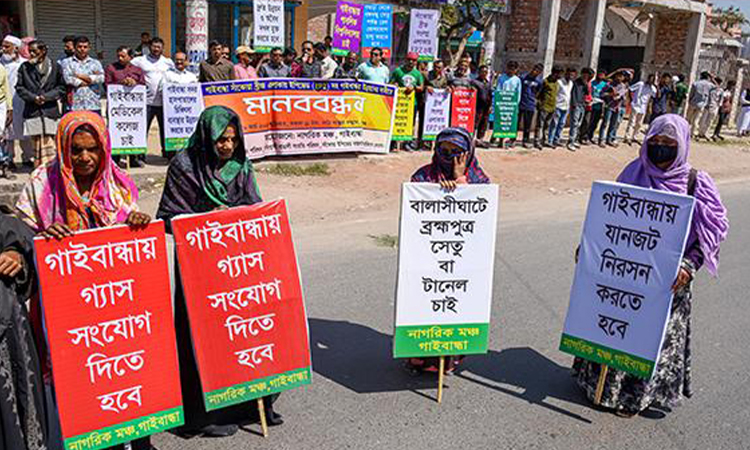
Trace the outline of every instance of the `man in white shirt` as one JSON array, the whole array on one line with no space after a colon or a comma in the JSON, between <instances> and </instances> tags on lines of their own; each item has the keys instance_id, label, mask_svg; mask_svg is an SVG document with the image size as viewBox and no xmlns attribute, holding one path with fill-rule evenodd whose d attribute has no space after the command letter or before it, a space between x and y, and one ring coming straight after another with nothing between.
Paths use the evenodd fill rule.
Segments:
<instances>
[{"instance_id":1,"label":"man in white shirt","mask_svg":"<svg viewBox=\"0 0 750 450\"><path fill-rule=\"evenodd\" d=\"M33 161L34 151L31 139L24 137L23 126L23 115L25 103L16 92L17 77L20 66L26 60L20 56L18 51L22 44L21 38L10 35L6 35L2 43L2 55L0 62L7 72L10 100L5 121L2 125L6 131L6 139L4 144L5 154L10 157L9 168L14 169L15 141L19 142L22 152L22 159L24 166L33 167Z\"/></svg>"},{"instance_id":2,"label":"man in white shirt","mask_svg":"<svg viewBox=\"0 0 750 450\"><path fill-rule=\"evenodd\" d=\"M133 59L131 64L141 68L145 73L147 92L147 131L150 127L155 117L159 126L161 152L162 156L167 158L164 134L162 89L162 83L166 72L175 67L174 63L169 59L163 56L164 41L158 37L154 37L151 41L149 54L144 56L140 56Z\"/></svg>"},{"instance_id":3,"label":"man in white shirt","mask_svg":"<svg viewBox=\"0 0 750 450\"><path fill-rule=\"evenodd\" d=\"M163 84L185 84L198 83L198 78L196 74L188 70L187 71L188 63L187 55L183 52L179 51L173 55L174 67L169 69L164 75L163 80Z\"/></svg>"},{"instance_id":4,"label":"man in white shirt","mask_svg":"<svg viewBox=\"0 0 750 450\"><path fill-rule=\"evenodd\" d=\"M332 79L338 66L338 65L329 54L328 49L325 44L319 43L315 46L315 58L321 60L321 79Z\"/></svg>"},{"instance_id":5,"label":"man in white shirt","mask_svg":"<svg viewBox=\"0 0 750 450\"><path fill-rule=\"evenodd\" d=\"M624 142L627 146L632 142L637 141L637 137L646 114L647 114L650 101L656 95L657 91L655 84L656 77L655 74L650 74L645 82L640 81L630 86L631 99L631 112L624 138Z\"/></svg>"},{"instance_id":6,"label":"man in white shirt","mask_svg":"<svg viewBox=\"0 0 750 450\"><path fill-rule=\"evenodd\" d=\"M557 81L559 87L556 100L556 106L553 118L550 127L550 132L548 142L549 145L556 148L560 145L560 141L563 129L566 123L570 105L571 94L573 86L573 82L577 77L577 70L569 67L566 71L565 76Z\"/></svg>"}]
</instances>

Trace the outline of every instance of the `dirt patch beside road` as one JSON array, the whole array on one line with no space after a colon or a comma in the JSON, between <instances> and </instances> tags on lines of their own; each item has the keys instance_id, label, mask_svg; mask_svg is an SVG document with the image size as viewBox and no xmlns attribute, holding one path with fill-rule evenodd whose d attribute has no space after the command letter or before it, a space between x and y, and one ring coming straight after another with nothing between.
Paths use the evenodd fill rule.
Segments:
<instances>
[{"instance_id":1,"label":"dirt patch beside road","mask_svg":"<svg viewBox=\"0 0 750 450\"><path fill-rule=\"evenodd\" d=\"M366 220L370 218L397 217L401 186L419 166L429 163L431 152L416 152L335 160L327 161L330 174L321 176L281 176L259 171L258 179L264 199L284 197L289 203L295 225L312 225L324 221L328 222ZM617 148L588 146L573 153L563 148L541 151L520 149L510 150L483 150L478 153L481 165L493 181L501 186L501 195L505 205L521 207L525 203L536 203L540 201L552 206L566 198L586 195L593 179L612 180L638 154L638 147L621 145ZM750 177L750 141L734 141L720 145L701 143L692 145L691 163L695 168L707 171L719 182ZM279 163L275 162L265 162L258 164L261 168Z\"/></svg>"}]
</instances>

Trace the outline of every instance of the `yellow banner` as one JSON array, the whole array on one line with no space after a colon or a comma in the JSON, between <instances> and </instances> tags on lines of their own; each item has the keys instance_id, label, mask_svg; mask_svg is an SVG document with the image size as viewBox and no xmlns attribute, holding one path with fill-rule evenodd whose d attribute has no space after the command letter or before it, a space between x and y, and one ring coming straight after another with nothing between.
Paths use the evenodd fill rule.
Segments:
<instances>
[{"instance_id":1,"label":"yellow banner","mask_svg":"<svg viewBox=\"0 0 750 450\"><path fill-rule=\"evenodd\" d=\"M404 88L398 88L397 101L393 129L393 133L392 140L397 141L409 141L413 139L414 128L415 98L415 92L413 91L407 96Z\"/></svg>"}]
</instances>

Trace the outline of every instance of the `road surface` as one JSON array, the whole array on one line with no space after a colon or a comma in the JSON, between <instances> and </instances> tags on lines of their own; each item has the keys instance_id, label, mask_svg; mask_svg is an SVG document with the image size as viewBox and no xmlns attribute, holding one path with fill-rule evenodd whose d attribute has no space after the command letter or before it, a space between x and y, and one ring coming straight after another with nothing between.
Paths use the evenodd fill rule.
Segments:
<instances>
[{"instance_id":1,"label":"road surface","mask_svg":"<svg viewBox=\"0 0 750 450\"><path fill-rule=\"evenodd\" d=\"M271 430L269 439L260 438L257 425L247 426L232 438L184 440L167 433L156 436L153 443L161 450L224 449L474 449L737 449L750 447L750 375L750 315L747 310L750 281L747 250L750 244L750 182L721 185L721 191L730 211L731 231L722 251L721 278L715 281L702 272L695 285L693 358L694 398L669 414L651 413L626 420L592 408L576 387L568 371L572 357L557 351L573 272L573 251L579 239L586 198L582 196L563 206L548 200L547 206L520 214L501 205L489 354L467 358L463 372L448 379L442 405L436 404L435 376L411 377L391 355L397 250L376 246L366 234L396 230L397 217L384 217L379 220L332 224L326 230L295 230L308 311L314 370L313 385L282 394L277 406L287 423Z\"/></svg>"}]
</instances>

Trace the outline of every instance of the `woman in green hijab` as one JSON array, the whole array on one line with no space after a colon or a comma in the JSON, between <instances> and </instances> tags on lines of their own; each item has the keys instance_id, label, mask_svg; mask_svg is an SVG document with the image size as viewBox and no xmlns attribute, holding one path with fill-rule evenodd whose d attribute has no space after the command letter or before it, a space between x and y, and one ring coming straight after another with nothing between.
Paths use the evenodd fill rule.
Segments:
<instances>
[{"instance_id":1,"label":"woman in green hijab","mask_svg":"<svg viewBox=\"0 0 750 450\"><path fill-rule=\"evenodd\" d=\"M201 115L195 131L189 141L186 149L173 158L168 170L166 184L156 217L167 221L178 214L199 213L208 212L218 208L250 205L261 201L254 175L251 161L247 159L239 116L230 109L222 106L208 107Z\"/></svg>"},{"instance_id":2,"label":"woman in green hijab","mask_svg":"<svg viewBox=\"0 0 750 450\"><path fill-rule=\"evenodd\" d=\"M230 109L222 106L214 106L206 109L201 115L194 133L189 140L187 148L172 159L168 170L166 183L156 217L164 220L171 231L170 220L177 215L209 212L214 210L254 204L261 201L254 175L251 161L247 159L239 116ZM256 402L242 404L208 413L205 409L199 375L194 354L186 306L178 269L176 271L175 319L185 418L182 434L216 437L230 436L237 432L239 424L257 419ZM265 400L268 425L282 424L281 416L273 412L272 403L276 396Z\"/></svg>"}]
</instances>

